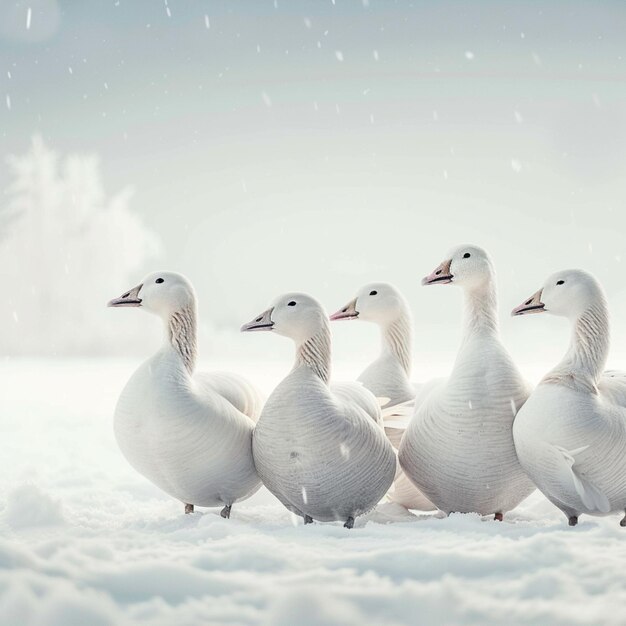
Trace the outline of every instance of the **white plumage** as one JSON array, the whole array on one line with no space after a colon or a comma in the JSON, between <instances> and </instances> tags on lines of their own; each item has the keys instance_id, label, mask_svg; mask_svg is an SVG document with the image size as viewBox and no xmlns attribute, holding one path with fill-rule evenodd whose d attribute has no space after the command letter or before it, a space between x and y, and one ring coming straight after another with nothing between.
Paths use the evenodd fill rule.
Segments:
<instances>
[{"instance_id":1,"label":"white plumage","mask_svg":"<svg viewBox=\"0 0 626 626\"><path fill-rule=\"evenodd\" d=\"M345 320L356 319L373 322L379 326L381 335L381 348L379 356L360 374L357 380L373 393L381 401L383 420L386 433L393 446L397 450L408 421L407 417L412 415L417 388L410 380L411 366L412 322L409 307L401 293L392 285L385 283L371 283L360 289L356 297L340 310L330 316L330 320ZM389 499L411 509L432 510L436 508L406 476L402 469L398 468L397 476L388 494Z\"/></svg>"},{"instance_id":2,"label":"white plumage","mask_svg":"<svg viewBox=\"0 0 626 626\"><path fill-rule=\"evenodd\" d=\"M381 427L379 406L373 395L360 385L353 383L329 387L330 359L330 332L326 313L317 301L305 294L288 294L278 299L270 309L242 327L243 331L270 330L289 337L296 343L296 359L292 371L276 388L268 398L254 432L253 450L256 467L265 485L287 508L308 522L313 519L323 521L342 520L350 528L356 517L371 510L384 496L393 480L396 468L395 454Z\"/></svg>"},{"instance_id":3,"label":"white plumage","mask_svg":"<svg viewBox=\"0 0 626 626\"><path fill-rule=\"evenodd\" d=\"M139 286L110 302L110 307L139 306L160 316L165 321L166 335L163 347L133 374L121 394L115 411L114 428L121 451L134 468L168 494L186 504L186 512L193 511L193 505L210 506L224 506L222 516L228 517L233 503L251 496L261 485L252 457L252 430L262 405L261 396L252 385L237 375L225 373L195 373L196 347L196 300L193 288L184 276L170 272L159 272L147 276Z\"/></svg>"},{"instance_id":4,"label":"white plumage","mask_svg":"<svg viewBox=\"0 0 626 626\"><path fill-rule=\"evenodd\" d=\"M501 519L502 514L514 507L533 491L534 487L519 463L513 443L512 428L515 415L531 392L500 340L498 333L495 275L490 258L485 251L475 246L461 246L450 253L445 261L429 276L424 279L424 284L455 283L464 287L466 306L464 338L451 374L447 380L429 383L421 392L416 403L416 411L403 438L399 453L401 466L413 482L444 512L476 512L482 514L494 514Z\"/></svg>"},{"instance_id":5,"label":"white plumage","mask_svg":"<svg viewBox=\"0 0 626 626\"><path fill-rule=\"evenodd\" d=\"M602 288L593 276L580 270L568 270L550 276L542 289L513 311L513 315L546 312L568 317L572 325L572 337L569 349L560 363L544 377L518 415L513 430L516 448L522 465L548 499L564 512L571 525L576 525L579 514L601 515L624 510L626 506L626 373L611 371L602 374L609 351L609 314ZM621 524L626 525L626 516Z\"/></svg>"}]
</instances>

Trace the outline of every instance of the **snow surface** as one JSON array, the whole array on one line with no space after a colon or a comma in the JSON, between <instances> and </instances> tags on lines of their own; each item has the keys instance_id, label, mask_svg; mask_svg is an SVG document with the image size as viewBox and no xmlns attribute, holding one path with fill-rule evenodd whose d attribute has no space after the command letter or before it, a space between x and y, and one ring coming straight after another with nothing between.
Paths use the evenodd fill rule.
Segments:
<instances>
[{"instance_id":1,"label":"snow surface","mask_svg":"<svg viewBox=\"0 0 626 626\"><path fill-rule=\"evenodd\" d=\"M0 622L4 626L93 626L137 624L170 625L214 624L279 626L441 624L624 624L626 620L626 529L619 528L618 517L582 518L578 528L568 528L564 517L537 493L499 523L472 515L454 515L444 520L432 515L414 516L386 503L350 531L337 524L302 526L264 490L248 501L234 507L231 520L223 520L214 509L205 509L185 517L182 505L164 495L129 467L116 447L112 431L112 412L117 395L137 362L5 361L0 366ZM260 375L267 390L281 378L285 368L248 363L235 369Z\"/></svg>"}]
</instances>

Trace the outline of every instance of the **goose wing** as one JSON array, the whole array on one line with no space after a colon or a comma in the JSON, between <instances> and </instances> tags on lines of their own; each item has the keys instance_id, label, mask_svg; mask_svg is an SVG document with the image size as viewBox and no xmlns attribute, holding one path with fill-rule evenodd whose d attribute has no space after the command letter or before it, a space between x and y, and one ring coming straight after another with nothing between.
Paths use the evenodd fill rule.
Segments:
<instances>
[{"instance_id":1,"label":"goose wing","mask_svg":"<svg viewBox=\"0 0 626 626\"><path fill-rule=\"evenodd\" d=\"M413 384L417 394L415 398L395 405L382 407L382 414L385 432L395 448L398 449L403 435L408 427L413 416L418 408L430 394L430 393L442 383L445 379L434 379L425 383Z\"/></svg>"},{"instance_id":2,"label":"goose wing","mask_svg":"<svg viewBox=\"0 0 626 626\"><path fill-rule=\"evenodd\" d=\"M403 435L410 421L415 410L415 400L412 399L408 401L390 406L384 405L382 408L382 417L384 429L387 436L396 450L398 449Z\"/></svg>"},{"instance_id":3,"label":"goose wing","mask_svg":"<svg viewBox=\"0 0 626 626\"><path fill-rule=\"evenodd\" d=\"M610 512L611 508L609 501L605 494L595 485L580 473L577 463L577 457L586 450L589 446L584 446L571 450L566 450L565 448L555 445L550 446L557 461L559 470L558 477L564 488L571 487L572 484L587 509L591 511L598 511L604 513Z\"/></svg>"},{"instance_id":4,"label":"goose wing","mask_svg":"<svg viewBox=\"0 0 626 626\"><path fill-rule=\"evenodd\" d=\"M331 384L330 389L336 400L345 408L350 409L351 413L356 406L377 424L382 424L381 408L378 401L375 396L360 383L356 382L341 382Z\"/></svg>"},{"instance_id":5,"label":"goose wing","mask_svg":"<svg viewBox=\"0 0 626 626\"><path fill-rule=\"evenodd\" d=\"M239 411L250 418L255 422L258 420L265 400L260 391L251 383L239 375L228 372L213 372L211 373L199 373L194 376L194 379L202 389L209 390L219 395L226 400Z\"/></svg>"},{"instance_id":6,"label":"goose wing","mask_svg":"<svg viewBox=\"0 0 626 626\"><path fill-rule=\"evenodd\" d=\"M626 371L610 370L603 373L598 384L598 389L603 398L620 406L626 408Z\"/></svg>"}]
</instances>

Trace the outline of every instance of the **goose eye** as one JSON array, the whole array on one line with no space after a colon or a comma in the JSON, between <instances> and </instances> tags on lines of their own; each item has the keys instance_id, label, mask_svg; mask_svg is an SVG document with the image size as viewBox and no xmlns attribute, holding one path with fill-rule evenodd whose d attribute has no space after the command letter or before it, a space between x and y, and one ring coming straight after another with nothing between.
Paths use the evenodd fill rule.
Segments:
<instances>
[{"instance_id":1,"label":"goose eye","mask_svg":"<svg viewBox=\"0 0 626 626\"><path fill-rule=\"evenodd\" d=\"M294 301L290 301L288 304L288 306L296 306L296 302Z\"/></svg>"},{"instance_id":2,"label":"goose eye","mask_svg":"<svg viewBox=\"0 0 626 626\"><path fill-rule=\"evenodd\" d=\"M470 258L471 254L466 252L463 256L463 258Z\"/></svg>"},{"instance_id":3,"label":"goose eye","mask_svg":"<svg viewBox=\"0 0 626 626\"><path fill-rule=\"evenodd\" d=\"M370 296L374 296L377 295L378 292L375 290L374 290L369 293Z\"/></svg>"},{"instance_id":4,"label":"goose eye","mask_svg":"<svg viewBox=\"0 0 626 626\"><path fill-rule=\"evenodd\" d=\"M557 281L556 285L562 285L564 284L564 280L561 280Z\"/></svg>"},{"instance_id":5,"label":"goose eye","mask_svg":"<svg viewBox=\"0 0 626 626\"><path fill-rule=\"evenodd\" d=\"M155 281L155 283L159 284L164 282L164 279L162 278L157 278Z\"/></svg>"}]
</instances>

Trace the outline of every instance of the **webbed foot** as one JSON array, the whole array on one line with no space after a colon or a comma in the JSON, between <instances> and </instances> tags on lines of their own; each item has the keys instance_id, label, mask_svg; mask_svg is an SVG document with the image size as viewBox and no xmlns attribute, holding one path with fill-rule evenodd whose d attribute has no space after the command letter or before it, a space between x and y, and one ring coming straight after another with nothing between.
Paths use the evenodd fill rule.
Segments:
<instances>
[{"instance_id":1,"label":"webbed foot","mask_svg":"<svg viewBox=\"0 0 626 626\"><path fill-rule=\"evenodd\" d=\"M187 504L189 503L185 504L185 514L189 514L194 513L194 505L192 504Z\"/></svg>"},{"instance_id":2,"label":"webbed foot","mask_svg":"<svg viewBox=\"0 0 626 626\"><path fill-rule=\"evenodd\" d=\"M620 520L620 526L622 527L626 527L626 514L622 520Z\"/></svg>"},{"instance_id":3,"label":"webbed foot","mask_svg":"<svg viewBox=\"0 0 626 626\"><path fill-rule=\"evenodd\" d=\"M344 527L350 529L352 529L354 525L354 517L350 516L346 521L344 524Z\"/></svg>"},{"instance_id":4,"label":"webbed foot","mask_svg":"<svg viewBox=\"0 0 626 626\"><path fill-rule=\"evenodd\" d=\"M231 511L232 505L227 505L221 510L220 514L222 518L229 519Z\"/></svg>"},{"instance_id":5,"label":"webbed foot","mask_svg":"<svg viewBox=\"0 0 626 626\"><path fill-rule=\"evenodd\" d=\"M568 522L569 526L576 526L578 523L578 516L573 515L568 518Z\"/></svg>"},{"instance_id":6,"label":"webbed foot","mask_svg":"<svg viewBox=\"0 0 626 626\"><path fill-rule=\"evenodd\" d=\"M305 514L303 517L304 519L304 525L310 524L313 523L313 518Z\"/></svg>"},{"instance_id":7,"label":"webbed foot","mask_svg":"<svg viewBox=\"0 0 626 626\"><path fill-rule=\"evenodd\" d=\"M494 516L494 520L497 521L502 522L503 520L503 513L501 512L496 512Z\"/></svg>"}]
</instances>

